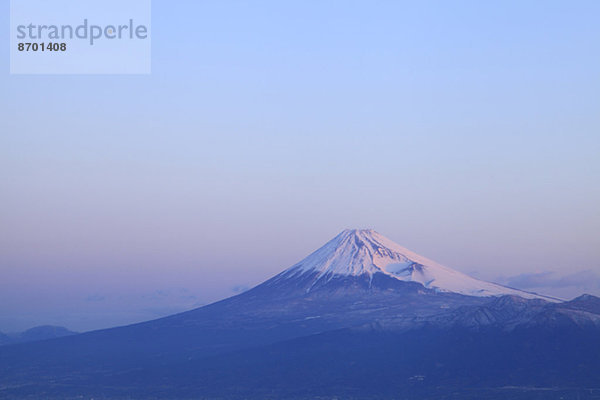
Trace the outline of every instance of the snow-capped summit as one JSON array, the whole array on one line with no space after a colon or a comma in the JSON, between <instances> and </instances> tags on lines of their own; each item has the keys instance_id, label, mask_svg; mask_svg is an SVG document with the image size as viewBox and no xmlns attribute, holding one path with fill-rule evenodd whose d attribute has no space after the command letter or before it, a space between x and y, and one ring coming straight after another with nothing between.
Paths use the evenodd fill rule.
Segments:
<instances>
[{"instance_id":1,"label":"snow-capped summit","mask_svg":"<svg viewBox=\"0 0 600 400\"><path fill-rule=\"evenodd\" d=\"M280 276L286 278L303 277L309 275L314 276L313 283L345 276L366 276L372 279L374 275L380 273L400 281L421 283L425 288L433 289L439 292L450 292L479 297L509 295L514 295L526 298L540 298L550 301L557 300L545 296L510 288L497 284L480 280L439 264L415 253L395 243L371 229L349 229L342 232L326 244L304 259L283 272Z\"/></svg>"}]
</instances>

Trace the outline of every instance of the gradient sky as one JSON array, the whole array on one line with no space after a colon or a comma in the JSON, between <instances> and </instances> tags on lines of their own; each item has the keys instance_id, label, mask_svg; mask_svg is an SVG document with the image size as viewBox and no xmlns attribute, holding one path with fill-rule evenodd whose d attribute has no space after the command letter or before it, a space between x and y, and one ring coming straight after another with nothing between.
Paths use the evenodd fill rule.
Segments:
<instances>
[{"instance_id":1,"label":"gradient sky","mask_svg":"<svg viewBox=\"0 0 600 400\"><path fill-rule=\"evenodd\" d=\"M370 227L413 251L474 276L568 298L587 292L600 295L600 1L171 1L153 0L151 76L9 76L8 50L1 59L0 99L0 331L15 331L41 324L63 325L76 330L94 329L150 319L220 299L261 281L298 261L347 227ZM0 29L8 31L9 1L3 0ZM7 49L8 35L0 35L0 47Z\"/></svg>"}]
</instances>

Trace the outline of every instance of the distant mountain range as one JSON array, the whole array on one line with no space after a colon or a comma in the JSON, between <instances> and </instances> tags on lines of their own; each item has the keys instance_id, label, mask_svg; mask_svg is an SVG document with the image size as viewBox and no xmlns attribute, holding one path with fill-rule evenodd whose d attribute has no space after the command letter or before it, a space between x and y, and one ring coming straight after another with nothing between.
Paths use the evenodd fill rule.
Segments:
<instances>
[{"instance_id":1,"label":"distant mountain range","mask_svg":"<svg viewBox=\"0 0 600 400\"><path fill-rule=\"evenodd\" d=\"M53 339L77 334L77 332L70 331L66 328L58 326L45 325L32 328L22 332L17 333L7 334L0 332L0 345L4 345L44 340Z\"/></svg>"},{"instance_id":2,"label":"distant mountain range","mask_svg":"<svg viewBox=\"0 0 600 400\"><path fill-rule=\"evenodd\" d=\"M88 397L111 399L139 398L192 399L600 399L600 299L589 294L567 301L481 281L410 252L372 230L347 230L295 265L263 283L239 295L194 310L148 322L43 341L0 347L0 398L37 398L58 399Z\"/></svg>"}]
</instances>

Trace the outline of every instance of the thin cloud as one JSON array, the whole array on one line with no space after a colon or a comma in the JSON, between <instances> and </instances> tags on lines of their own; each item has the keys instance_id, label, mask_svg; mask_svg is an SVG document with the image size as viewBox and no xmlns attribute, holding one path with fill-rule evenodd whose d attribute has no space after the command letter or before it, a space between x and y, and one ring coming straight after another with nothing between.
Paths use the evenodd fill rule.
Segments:
<instances>
[{"instance_id":1,"label":"thin cloud","mask_svg":"<svg viewBox=\"0 0 600 400\"><path fill-rule=\"evenodd\" d=\"M90 302L100 302L105 300L106 298L106 296L98 294L94 294L87 296L85 299L85 301Z\"/></svg>"},{"instance_id":2,"label":"thin cloud","mask_svg":"<svg viewBox=\"0 0 600 400\"><path fill-rule=\"evenodd\" d=\"M575 287L588 290L600 288L600 274L590 270L585 270L562 276L558 276L553 272L530 273L526 273L502 279L503 283L511 287L527 289L542 288L562 288Z\"/></svg>"},{"instance_id":3,"label":"thin cloud","mask_svg":"<svg viewBox=\"0 0 600 400\"><path fill-rule=\"evenodd\" d=\"M232 291L237 294L242 293L248 290L249 288L248 286L244 285L236 285L231 288Z\"/></svg>"}]
</instances>

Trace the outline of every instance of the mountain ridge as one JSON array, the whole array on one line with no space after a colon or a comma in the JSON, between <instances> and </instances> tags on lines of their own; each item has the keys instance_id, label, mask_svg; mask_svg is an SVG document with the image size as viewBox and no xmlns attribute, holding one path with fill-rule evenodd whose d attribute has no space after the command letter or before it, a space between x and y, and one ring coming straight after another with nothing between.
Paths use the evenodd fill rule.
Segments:
<instances>
[{"instance_id":1,"label":"mountain ridge","mask_svg":"<svg viewBox=\"0 0 600 400\"><path fill-rule=\"evenodd\" d=\"M6 345L53 339L68 336L79 334L78 333L61 326L47 325L39 325L21 332L5 334L0 332L0 345Z\"/></svg>"}]
</instances>

